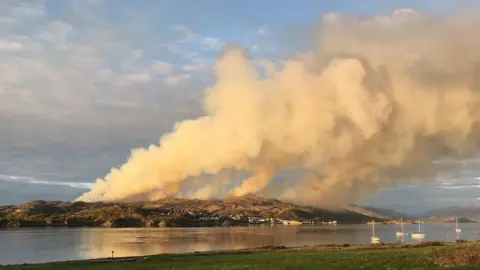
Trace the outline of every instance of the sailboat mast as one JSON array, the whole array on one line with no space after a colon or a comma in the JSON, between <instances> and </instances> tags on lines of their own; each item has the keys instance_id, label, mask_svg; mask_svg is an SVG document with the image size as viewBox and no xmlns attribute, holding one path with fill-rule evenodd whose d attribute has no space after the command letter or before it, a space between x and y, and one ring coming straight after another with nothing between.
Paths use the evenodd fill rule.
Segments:
<instances>
[{"instance_id":1,"label":"sailboat mast","mask_svg":"<svg viewBox=\"0 0 480 270\"><path fill-rule=\"evenodd\" d=\"M372 236L375 237L375 221L372 220Z\"/></svg>"}]
</instances>

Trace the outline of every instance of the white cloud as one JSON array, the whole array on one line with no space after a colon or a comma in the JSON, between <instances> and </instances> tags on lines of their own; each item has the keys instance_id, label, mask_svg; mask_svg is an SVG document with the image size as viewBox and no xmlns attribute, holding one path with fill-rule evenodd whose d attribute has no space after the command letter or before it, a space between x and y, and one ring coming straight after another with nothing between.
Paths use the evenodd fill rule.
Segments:
<instances>
[{"instance_id":1,"label":"white cloud","mask_svg":"<svg viewBox=\"0 0 480 270\"><path fill-rule=\"evenodd\" d=\"M201 49L206 50L219 50L223 46L225 42L217 37L204 36L200 34L194 32L188 27L184 25L175 25L170 28L174 31L182 33L183 37L178 41L176 46L179 44L197 44ZM178 50L178 47L174 48Z\"/></svg>"},{"instance_id":2,"label":"white cloud","mask_svg":"<svg viewBox=\"0 0 480 270\"><path fill-rule=\"evenodd\" d=\"M190 28L188 26L182 25L177 25L179 24L170 26L170 29L176 31L187 32L191 32Z\"/></svg>"},{"instance_id":3,"label":"white cloud","mask_svg":"<svg viewBox=\"0 0 480 270\"><path fill-rule=\"evenodd\" d=\"M16 20L12 17L2 16L0 16L0 23L9 24L16 22L14 21Z\"/></svg>"},{"instance_id":4,"label":"white cloud","mask_svg":"<svg viewBox=\"0 0 480 270\"><path fill-rule=\"evenodd\" d=\"M150 106L156 107L166 101L156 83L161 80L167 86L176 86L189 80L187 75L177 75L164 81L163 77L172 74L174 65L151 56L156 54L151 51L147 44L128 39L117 29L97 21L90 25L84 21L77 27L75 23L79 20L52 21L44 20L40 22L26 21L22 22L22 27L28 27L28 33L9 31L0 42L0 50L2 59L0 63L0 110L21 114L27 113L58 120L67 119L70 114L88 111L91 107L108 105L123 107L126 103L146 111L150 110ZM100 122L109 115L99 115L95 118ZM13 56L12 51L17 51Z\"/></svg>"},{"instance_id":5,"label":"white cloud","mask_svg":"<svg viewBox=\"0 0 480 270\"><path fill-rule=\"evenodd\" d=\"M136 49L138 50L134 50L132 53L132 58L136 60L142 58L144 54L142 50Z\"/></svg>"},{"instance_id":6,"label":"white cloud","mask_svg":"<svg viewBox=\"0 0 480 270\"><path fill-rule=\"evenodd\" d=\"M149 77L148 73L140 73L138 74L132 74L126 75L126 78L139 82L147 82L149 81Z\"/></svg>"},{"instance_id":7,"label":"white cloud","mask_svg":"<svg viewBox=\"0 0 480 270\"><path fill-rule=\"evenodd\" d=\"M90 5L98 5L102 1L70 1L73 16L62 16L60 20L50 20L41 1L13 1L11 5L0 2L0 76L0 173L5 175L0 186L0 198L6 193L1 193L3 184L42 187L51 186L50 179L54 179L58 185L73 186L76 181L91 181L101 176L111 167L122 163L131 148L140 147L157 142L162 133L170 131L176 121L201 115L201 106L198 101L203 85L202 78L192 83L195 73L210 69L210 60L202 59L204 50L214 50L220 46L221 39L193 34L190 43L177 43L186 34L180 33L170 39L152 37L141 25L122 22L125 27L113 26L94 13L103 7L86 7ZM37 164L37 160L48 160L48 164ZM11 178L12 175L23 175L32 177ZM156 48L154 44L167 44ZM173 50L182 54L172 54Z\"/></svg>"},{"instance_id":8,"label":"white cloud","mask_svg":"<svg viewBox=\"0 0 480 270\"><path fill-rule=\"evenodd\" d=\"M14 51L19 51L23 49L23 44L19 42L13 41L3 40L5 41L0 40L0 52L3 51L13 52Z\"/></svg>"},{"instance_id":9,"label":"white cloud","mask_svg":"<svg viewBox=\"0 0 480 270\"><path fill-rule=\"evenodd\" d=\"M91 188L93 185L93 183L70 182L59 182L43 180L36 179L32 177L24 176L18 176L4 175L0 174L0 179L1 181L5 181L19 183L37 184L44 185L65 186L76 188Z\"/></svg>"},{"instance_id":10,"label":"white cloud","mask_svg":"<svg viewBox=\"0 0 480 270\"><path fill-rule=\"evenodd\" d=\"M341 15L338 13L332 12L328 12L330 13L326 13L323 17L323 21L324 20L328 22L329 21L335 21L339 19L340 19Z\"/></svg>"},{"instance_id":11,"label":"white cloud","mask_svg":"<svg viewBox=\"0 0 480 270\"><path fill-rule=\"evenodd\" d=\"M445 189L465 189L480 188L480 185L467 185L463 186L459 185L457 186L439 186L436 188Z\"/></svg>"},{"instance_id":12,"label":"white cloud","mask_svg":"<svg viewBox=\"0 0 480 270\"><path fill-rule=\"evenodd\" d=\"M422 16L421 13L409 8L404 8L402 9L398 9L393 12L392 17L396 18L407 19L418 18L416 17Z\"/></svg>"},{"instance_id":13,"label":"white cloud","mask_svg":"<svg viewBox=\"0 0 480 270\"><path fill-rule=\"evenodd\" d=\"M171 74L173 70L173 65L167 62L161 61L155 61L152 66L151 69L153 72L158 74L165 75Z\"/></svg>"},{"instance_id":14,"label":"white cloud","mask_svg":"<svg viewBox=\"0 0 480 270\"><path fill-rule=\"evenodd\" d=\"M131 86L135 84L142 84L147 83L150 81L150 77L148 73L140 73L136 74L130 74L119 76L119 78L117 80L117 85L122 86Z\"/></svg>"},{"instance_id":15,"label":"white cloud","mask_svg":"<svg viewBox=\"0 0 480 270\"><path fill-rule=\"evenodd\" d=\"M188 52L190 53L186 53L183 55L187 58L189 58L198 57L199 53L197 52Z\"/></svg>"},{"instance_id":16,"label":"white cloud","mask_svg":"<svg viewBox=\"0 0 480 270\"><path fill-rule=\"evenodd\" d=\"M198 63L196 64L190 64L182 66L181 69L185 71L200 71L205 69L207 67L202 63Z\"/></svg>"},{"instance_id":17,"label":"white cloud","mask_svg":"<svg viewBox=\"0 0 480 270\"><path fill-rule=\"evenodd\" d=\"M195 59L191 59L190 63L182 66L181 67L182 70L188 72L208 72L212 70L212 65L211 60L199 58L193 58Z\"/></svg>"},{"instance_id":18,"label":"white cloud","mask_svg":"<svg viewBox=\"0 0 480 270\"><path fill-rule=\"evenodd\" d=\"M270 30L268 26L266 25L262 25L264 26L261 26L257 29L256 34L259 35L263 36L264 35L268 35L270 32Z\"/></svg>"},{"instance_id":19,"label":"white cloud","mask_svg":"<svg viewBox=\"0 0 480 270\"><path fill-rule=\"evenodd\" d=\"M45 28L45 31L52 34L60 37L64 37L70 33L73 29L72 25L69 24L61 21L56 20L58 21L53 21L47 24Z\"/></svg>"},{"instance_id":20,"label":"white cloud","mask_svg":"<svg viewBox=\"0 0 480 270\"><path fill-rule=\"evenodd\" d=\"M45 15L45 8L43 0L17 1L10 1L6 0L4 1L0 1L0 24L3 24L2 27L18 26L18 24L25 22L33 22L41 18ZM1 30L6 30L6 28Z\"/></svg>"},{"instance_id":21,"label":"white cloud","mask_svg":"<svg viewBox=\"0 0 480 270\"><path fill-rule=\"evenodd\" d=\"M206 37L199 37L199 41L200 40L203 47L203 48L217 50L221 49L221 48L224 44L225 43L218 38Z\"/></svg>"},{"instance_id":22,"label":"white cloud","mask_svg":"<svg viewBox=\"0 0 480 270\"><path fill-rule=\"evenodd\" d=\"M183 53L179 47L178 44L161 44L163 45L159 45L159 47L163 47L167 49L169 51L176 54L181 54Z\"/></svg>"},{"instance_id":23,"label":"white cloud","mask_svg":"<svg viewBox=\"0 0 480 270\"><path fill-rule=\"evenodd\" d=\"M7 85L18 82L19 81L21 77L21 73L19 69L18 68L7 63L0 63L0 94L5 91L5 85Z\"/></svg>"},{"instance_id":24,"label":"white cloud","mask_svg":"<svg viewBox=\"0 0 480 270\"><path fill-rule=\"evenodd\" d=\"M69 34L73 31L73 27L69 24L61 21L54 21L47 24L36 36L40 39L45 41L53 45L53 46L65 48L66 44L66 39Z\"/></svg>"},{"instance_id":25,"label":"white cloud","mask_svg":"<svg viewBox=\"0 0 480 270\"><path fill-rule=\"evenodd\" d=\"M260 45L258 44L254 44L250 46L249 47L249 51L253 53L255 53L259 51L260 49Z\"/></svg>"},{"instance_id":26,"label":"white cloud","mask_svg":"<svg viewBox=\"0 0 480 270\"><path fill-rule=\"evenodd\" d=\"M165 78L165 84L169 86L177 86L188 81L191 77L190 75L186 74L181 74L177 75L172 75Z\"/></svg>"},{"instance_id":27,"label":"white cloud","mask_svg":"<svg viewBox=\"0 0 480 270\"><path fill-rule=\"evenodd\" d=\"M44 15L45 13L45 8L43 4L38 2L39 1L17 1L19 2L23 4L24 5L15 6L11 8L11 15L16 18L29 19L33 19Z\"/></svg>"},{"instance_id":28,"label":"white cloud","mask_svg":"<svg viewBox=\"0 0 480 270\"><path fill-rule=\"evenodd\" d=\"M80 0L83 1L85 5L90 6L94 6L102 4L106 2L108 0Z\"/></svg>"}]
</instances>

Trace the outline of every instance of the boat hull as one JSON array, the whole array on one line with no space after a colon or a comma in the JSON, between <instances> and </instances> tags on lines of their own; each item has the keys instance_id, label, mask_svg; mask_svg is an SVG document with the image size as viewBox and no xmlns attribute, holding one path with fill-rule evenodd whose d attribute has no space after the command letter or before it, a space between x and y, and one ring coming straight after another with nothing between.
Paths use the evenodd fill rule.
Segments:
<instances>
[{"instance_id":1,"label":"boat hull","mask_svg":"<svg viewBox=\"0 0 480 270\"><path fill-rule=\"evenodd\" d=\"M302 225L302 222L298 221L283 221L283 224L286 225Z\"/></svg>"},{"instance_id":2,"label":"boat hull","mask_svg":"<svg viewBox=\"0 0 480 270\"><path fill-rule=\"evenodd\" d=\"M412 239L423 239L425 238L425 234L421 233L415 233L411 235Z\"/></svg>"},{"instance_id":3,"label":"boat hull","mask_svg":"<svg viewBox=\"0 0 480 270\"><path fill-rule=\"evenodd\" d=\"M378 237L371 237L371 244L380 244L381 242L380 238Z\"/></svg>"}]
</instances>

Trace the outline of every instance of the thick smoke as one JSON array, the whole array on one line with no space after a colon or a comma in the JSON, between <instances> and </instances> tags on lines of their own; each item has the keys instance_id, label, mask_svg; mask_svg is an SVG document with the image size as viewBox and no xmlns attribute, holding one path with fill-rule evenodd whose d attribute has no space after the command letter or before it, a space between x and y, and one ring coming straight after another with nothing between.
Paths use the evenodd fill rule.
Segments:
<instances>
[{"instance_id":1,"label":"thick smoke","mask_svg":"<svg viewBox=\"0 0 480 270\"><path fill-rule=\"evenodd\" d=\"M238 196L270 190L280 197L303 203L316 204L340 204L370 195L381 187L399 184L413 178L432 178L435 174L434 160L464 157L476 154L480 148L475 143L479 135L480 81L480 35L476 29L480 22L480 17L475 14L437 18L423 15L411 10L400 10L387 17L357 18L335 14L325 15L321 24L317 51L301 54L281 65L269 63L265 74L259 74L243 50L236 48L227 49L215 65L216 83L206 91L205 102L206 116L178 123L172 133L162 137L159 146L133 150L128 162L111 172L78 200L122 200L141 197L153 200L169 196L187 196L201 198L224 196ZM304 173L290 185L278 186L270 182L279 171L296 168ZM231 188L231 172L245 171L253 173L236 187Z\"/></svg>"}]
</instances>

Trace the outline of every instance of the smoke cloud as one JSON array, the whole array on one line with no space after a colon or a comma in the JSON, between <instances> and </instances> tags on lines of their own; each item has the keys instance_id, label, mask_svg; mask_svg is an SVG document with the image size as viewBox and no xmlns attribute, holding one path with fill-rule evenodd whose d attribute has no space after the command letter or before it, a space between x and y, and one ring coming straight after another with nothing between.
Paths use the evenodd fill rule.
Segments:
<instances>
[{"instance_id":1,"label":"smoke cloud","mask_svg":"<svg viewBox=\"0 0 480 270\"><path fill-rule=\"evenodd\" d=\"M318 48L314 51L299 54L281 65L271 62L263 74L257 71L245 51L237 47L227 48L215 65L216 83L205 91L205 116L176 124L173 132L162 137L159 145L133 150L127 163L113 170L103 179L98 179L94 187L78 199L88 201L104 200L109 201L143 198L153 200L171 196L205 198L251 194L269 191L279 197L306 204L341 204L370 196L381 187L401 184L412 179L425 179L435 177L437 160L467 157L478 153L480 110L480 35L476 29L480 22L480 16L466 13L461 16L431 17L406 9L396 11L389 16L366 18L329 14L323 17L319 31ZM303 173L287 185L277 185L270 181L279 171L297 169ZM251 172L239 185L232 187L232 173Z\"/></svg>"}]
</instances>

